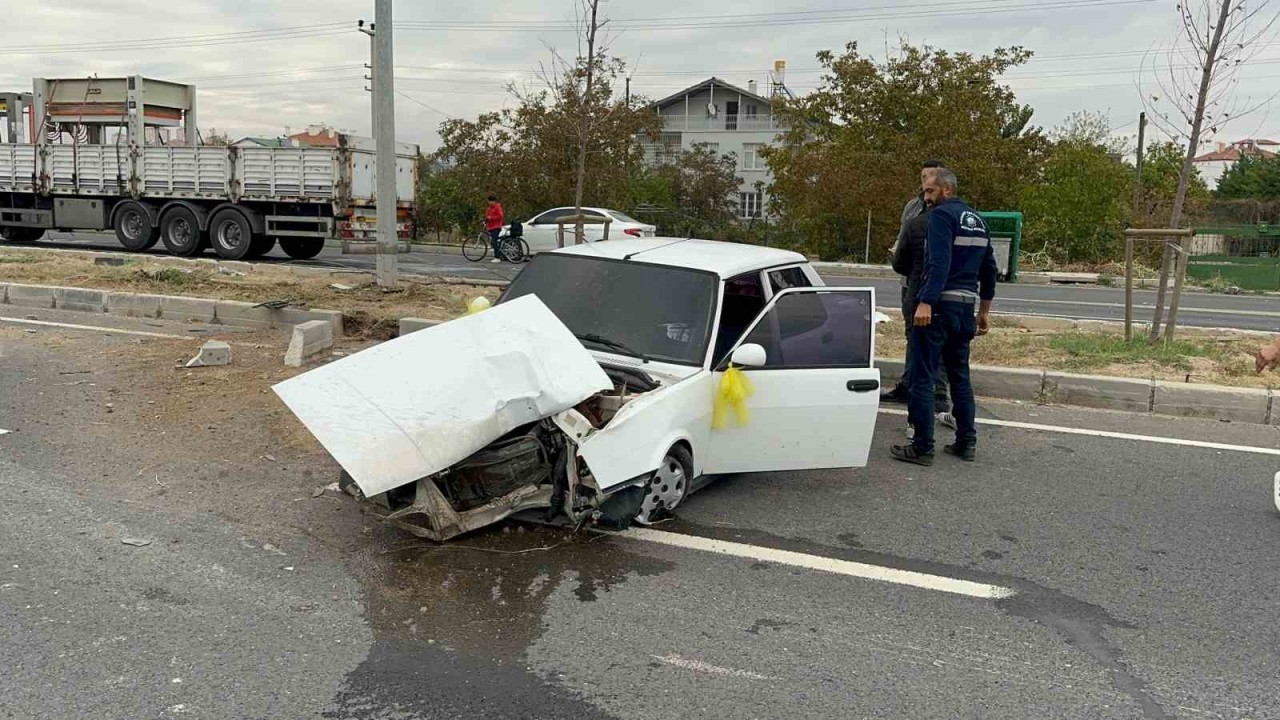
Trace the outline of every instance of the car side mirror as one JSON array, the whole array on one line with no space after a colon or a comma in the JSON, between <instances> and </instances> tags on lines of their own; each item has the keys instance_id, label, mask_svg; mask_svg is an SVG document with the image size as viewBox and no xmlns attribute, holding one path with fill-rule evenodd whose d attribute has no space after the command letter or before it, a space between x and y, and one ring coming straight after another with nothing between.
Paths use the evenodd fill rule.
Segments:
<instances>
[{"instance_id":1,"label":"car side mirror","mask_svg":"<svg viewBox=\"0 0 1280 720\"><path fill-rule=\"evenodd\" d=\"M745 367L764 367L767 363L767 354L765 348L760 345L752 343L740 345L733 353L730 360L733 365Z\"/></svg>"}]
</instances>

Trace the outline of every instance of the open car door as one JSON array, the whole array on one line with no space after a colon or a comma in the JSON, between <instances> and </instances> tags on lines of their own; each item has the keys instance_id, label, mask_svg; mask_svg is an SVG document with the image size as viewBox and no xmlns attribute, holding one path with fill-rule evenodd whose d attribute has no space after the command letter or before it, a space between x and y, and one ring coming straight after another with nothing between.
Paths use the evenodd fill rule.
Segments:
<instances>
[{"instance_id":1,"label":"open car door","mask_svg":"<svg viewBox=\"0 0 1280 720\"><path fill-rule=\"evenodd\" d=\"M745 401L750 417L741 425L731 411L725 428L712 431L703 472L710 474L860 467L867 462L878 410L880 373L874 366L874 288L790 288L776 295L741 338L731 356L750 361L753 366L741 366L755 393ZM726 357L715 369L715 384L717 388L729 361Z\"/></svg>"}]
</instances>

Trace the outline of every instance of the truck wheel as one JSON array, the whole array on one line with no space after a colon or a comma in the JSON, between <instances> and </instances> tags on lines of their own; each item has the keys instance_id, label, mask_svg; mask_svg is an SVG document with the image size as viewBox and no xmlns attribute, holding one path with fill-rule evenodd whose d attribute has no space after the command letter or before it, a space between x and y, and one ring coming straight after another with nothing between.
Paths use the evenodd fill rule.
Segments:
<instances>
[{"instance_id":1,"label":"truck wheel","mask_svg":"<svg viewBox=\"0 0 1280 720\"><path fill-rule=\"evenodd\" d=\"M658 468L650 479L638 514L635 519L638 524L648 525L661 519L681 503L687 494L693 477L693 464L691 452L682 445L676 445L669 450Z\"/></svg>"},{"instance_id":2,"label":"truck wheel","mask_svg":"<svg viewBox=\"0 0 1280 720\"><path fill-rule=\"evenodd\" d=\"M182 257L189 257L199 253L202 248L204 237L199 228L198 220L194 212L185 207L177 206L171 208L164 213L161 222L161 240L171 254Z\"/></svg>"},{"instance_id":3,"label":"truck wheel","mask_svg":"<svg viewBox=\"0 0 1280 720\"><path fill-rule=\"evenodd\" d=\"M276 242L275 238L264 235L257 235L252 238L249 252L245 259L258 259L266 255L274 249Z\"/></svg>"},{"instance_id":4,"label":"truck wheel","mask_svg":"<svg viewBox=\"0 0 1280 720\"><path fill-rule=\"evenodd\" d=\"M209 231L213 248L219 257L229 260L240 260L252 253L253 237L251 225L245 216L237 210L228 208L217 212L209 223Z\"/></svg>"},{"instance_id":5,"label":"truck wheel","mask_svg":"<svg viewBox=\"0 0 1280 720\"><path fill-rule=\"evenodd\" d=\"M324 248L324 238L280 238L279 243L281 248L290 258L300 260L315 258Z\"/></svg>"},{"instance_id":6,"label":"truck wheel","mask_svg":"<svg viewBox=\"0 0 1280 720\"><path fill-rule=\"evenodd\" d=\"M143 206L138 203L129 201L117 209L113 225L116 236L121 245L128 251L138 252L150 249L159 241L159 234L156 228L152 226L150 215Z\"/></svg>"}]
</instances>

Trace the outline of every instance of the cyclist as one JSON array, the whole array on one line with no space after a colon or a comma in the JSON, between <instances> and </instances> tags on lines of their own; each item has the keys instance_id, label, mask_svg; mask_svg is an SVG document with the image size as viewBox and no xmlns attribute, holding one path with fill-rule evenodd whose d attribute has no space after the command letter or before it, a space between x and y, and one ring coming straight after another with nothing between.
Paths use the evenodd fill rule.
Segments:
<instances>
[{"instance_id":1,"label":"cyclist","mask_svg":"<svg viewBox=\"0 0 1280 720\"><path fill-rule=\"evenodd\" d=\"M504 211L495 194L488 195L488 205L485 216L485 229L489 235L494 256L492 263L500 263L502 255L499 246L499 239L502 227L505 223Z\"/></svg>"}]
</instances>

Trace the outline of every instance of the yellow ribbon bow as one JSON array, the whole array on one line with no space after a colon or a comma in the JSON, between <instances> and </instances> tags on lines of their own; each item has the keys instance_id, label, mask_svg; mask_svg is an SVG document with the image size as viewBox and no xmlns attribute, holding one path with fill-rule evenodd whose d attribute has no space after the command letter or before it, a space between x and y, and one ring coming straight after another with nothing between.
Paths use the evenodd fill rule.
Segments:
<instances>
[{"instance_id":1,"label":"yellow ribbon bow","mask_svg":"<svg viewBox=\"0 0 1280 720\"><path fill-rule=\"evenodd\" d=\"M730 409L734 412L739 425L745 426L749 421L749 411L746 405L746 400L754 394L754 388L745 374L741 369L730 365L723 375L714 400L712 424L713 429L722 429L726 426L727 416Z\"/></svg>"}]
</instances>

